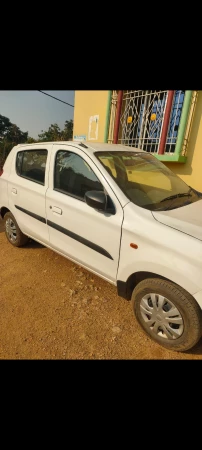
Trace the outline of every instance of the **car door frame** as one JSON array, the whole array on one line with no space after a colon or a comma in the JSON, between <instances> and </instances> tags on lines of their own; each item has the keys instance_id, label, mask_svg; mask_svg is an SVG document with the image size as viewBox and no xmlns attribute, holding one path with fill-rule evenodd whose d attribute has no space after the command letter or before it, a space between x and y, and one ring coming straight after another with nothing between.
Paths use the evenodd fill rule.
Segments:
<instances>
[{"instance_id":1,"label":"car door frame","mask_svg":"<svg viewBox=\"0 0 202 450\"><path fill-rule=\"evenodd\" d=\"M49 176L49 189L53 191L57 191L54 188L54 178L55 162L57 151L62 150L72 152L76 154L82 158L89 166L93 171L96 176L112 200L114 204L117 216L118 221L118 214L121 215L120 222L120 228L119 247L115 275L113 279L102 274L98 271L93 269L87 265L83 264L82 262L77 260L73 257L62 252L57 250L56 249L50 239L50 244L53 249L62 255L66 257L76 263L84 267L94 273L105 279L113 284L116 284L117 273L118 271L120 251L121 239L121 233L124 215L123 211L123 207L120 201L114 191L105 177L101 167L99 167L99 162L96 164L95 158L91 157L90 151L89 154L77 145L69 144L63 144L62 141L60 145L59 143L53 145L51 156ZM75 197L68 193L63 195ZM49 206L47 201L47 215ZM49 195L48 192L47 190L47 195Z\"/></svg>"},{"instance_id":2,"label":"car door frame","mask_svg":"<svg viewBox=\"0 0 202 450\"><path fill-rule=\"evenodd\" d=\"M45 194L48 187L52 144L43 142L30 145L31 144L25 144L16 148L12 163L12 167L8 179L8 202L9 208L15 217L22 232L28 236L46 245L49 244L49 235L46 216ZM18 152L33 151L35 150L47 150L47 156L45 174L44 185L28 179L28 178L18 175L16 169L16 161ZM43 198L44 207L39 210L39 203L34 204L30 202L30 207L23 204L22 198L19 200L18 194L22 191L27 189L27 193L31 190L34 194L35 188L29 183L33 183L36 188L36 196ZM36 222L35 230L33 232L32 219L37 221ZM23 197L22 193L20 197Z\"/></svg>"}]
</instances>

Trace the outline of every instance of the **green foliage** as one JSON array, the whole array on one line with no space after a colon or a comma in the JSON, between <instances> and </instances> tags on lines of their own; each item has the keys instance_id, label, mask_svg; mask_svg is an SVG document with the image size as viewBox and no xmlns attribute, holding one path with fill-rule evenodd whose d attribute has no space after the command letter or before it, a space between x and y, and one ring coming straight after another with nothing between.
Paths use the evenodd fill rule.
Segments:
<instances>
[{"instance_id":1,"label":"green foliage","mask_svg":"<svg viewBox=\"0 0 202 450\"><path fill-rule=\"evenodd\" d=\"M39 141L45 142L56 141L60 141L61 139L61 131L58 125L56 124L51 124L51 125L47 131L43 131L42 129L42 133L38 135L39 137Z\"/></svg>"},{"instance_id":2,"label":"green foliage","mask_svg":"<svg viewBox=\"0 0 202 450\"><path fill-rule=\"evenodd\" d=\"M69 120L71 121L65 121L65 125L63 130L61 130L57 123L51 125L47 131L42 131L42 133L38 135L39 137L39 141L42 142L62 141L67 141L72 139L73 137L73 120Z\"/></svg>"},{"instance_id":3,"label":"green foliage","mask_svg":"<svg viewBox=\"0 0 202 450\"><path fill-rule=\"evenodd\" d=\"M0 115L0 145L4 142L14 142L15 144L16 145L20 143L26 142L28 137L28 132L22 132L18 126L10 122L10 121L11 120L4 116Z\"/></svg>"},{"instance_id":4,"label":"green foliage","mask_svg":"<svg viewBox=\"0 0 202 450\"><path fill-rule=\"evenodd\" d=\"M30 144L33 143L37 142L34 138L30 137L29 136L26 142Z\"/></svg>"},{"instance_id":5,"label":"green foliage","mask_svg":"<svg viewBox=\"0 0 202 450\"><path fill-rule=\"evenodd\" d=\"M62 140L66 141L74 139L73 138L73 120L69 120L71 121L65 121L64 131L63 129L62 133Z\"/></svg>"},{"instance_id":6,"label":"green foliage","mask_svg":"<svg viewBox=\"0 0 202 450\"><path fill-rule=\"evenodd\" d=\"M6 138L9 132L10 127L11 129L12 124L8 118L4 116L0 115L0 143Z\"/></svg>"},{"instance_id":7,"label":"green foliage","mask_svg":"<svg viewBox=\"0 0 202 450\"><path fill-rule=\"evenodd\" d=\"M73 136L73 121L71 120L65 122L64 128L62 131L57 124L52 124L47 131L42 131L42 133L38 135L39 139L37 141L28 135L28 132L22 132L18 126L10 122L10 119L4 116L0 115L0 167L2 166L7 156L13 147L16 145L23 143L45 142L52 141L64 141L71 140Z\"/></svg>"},{"instance_id":8,"label":"green foliage","mask_svg":"<svg viewBox=\"0 0 202 450\"><path fill-rule=\"evenodd\" d=\"M13 146L14 146L21 143L27 142L28 136L28 132L24 132L20 130L20 128L16 125L10 122L10 119L4 116L0 115L0 166L3 164L6 158Z\"/></svg>"}]
</instances>

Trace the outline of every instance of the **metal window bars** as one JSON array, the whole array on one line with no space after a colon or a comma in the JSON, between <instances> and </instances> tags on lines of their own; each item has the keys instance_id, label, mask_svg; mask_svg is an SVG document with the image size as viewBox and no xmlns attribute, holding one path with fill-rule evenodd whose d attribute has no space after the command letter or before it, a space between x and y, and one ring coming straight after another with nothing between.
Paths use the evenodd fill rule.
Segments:
<instances>
[{"instance_id":1,"label":"metal window bars","mask_svg":"<svg viewBox=\"0 0 202 450\"><path fill-rule=\"evenodd\" d=\"M157 153L159 145L164 114L166 105L167 95L167 91L154 91L150 90L144 91L137 90L139 91L124 91L123 97L122 112L120 122L120 127L119 142L126 145L137 147L149 152Z\"/></svg>"},{"instance_id":2,"label":"metal window bars","mask_svg":"<svg viewBox=\"0 0 202 450\"><path fill-rule=\"evenodd\" d=\"M182 110L184 100L185 92L184 90L176 90L174 95L173 102L168 130L166 141L165 148L164 150L165 154L173 154L175 150L176 141L177 141L178 132Z\"/></svg>"},{"instance_id":3,"label":"metal window bars","mask_svg":"<svg viewBox=\"0 0 202 450\"><path fill-rule=\"evenodd\" d=\"M124 91L120 124L119 137L118 142L129 146L141 148L147 152L158 153L166 105L168 94L167 90L162 91L152 90L143 91L137 90ZM174 153L182 109L184 99L185 91L176 89L174 97L166 141L165 148L165 153L170 154ZM115 118L117 97L117 91L113 91L112 110L110 124L110 130L108 142L112 142L113 138L113 130Z\"/></svg>"},{"instance_id":4,"label":"metal window bars","mask_svg":"<svg viewBox=\"0 0 202 450\"><path fill-rule=\"evenodd\" d=\"M159 146L162 139L162 132L168 96L168 91L149 91L131 90L129 91L123 91L123 95L122 110L120 120L118 142L128 146L138 147L148 152L158 154L159 150ZM175 90L174 94L168 129L165 143L164 154L169 156L175 153L175 151L183 105L185 97L185 90ZM198 92L193 91L190 109L183 144L180 154L186 157L188 143L189 139L197 100ZM118 91L113 91L112 95L110 121L108 139L108 143L113 143L115 121L116 117Z\"/></svg>"}]
</instances>

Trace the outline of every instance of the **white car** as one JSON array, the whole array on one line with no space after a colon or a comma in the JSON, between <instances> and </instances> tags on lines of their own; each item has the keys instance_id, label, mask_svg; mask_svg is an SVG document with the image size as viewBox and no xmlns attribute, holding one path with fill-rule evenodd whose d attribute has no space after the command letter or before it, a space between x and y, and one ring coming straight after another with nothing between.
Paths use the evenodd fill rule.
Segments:
<instances>
[{"instance_id":1,"label":"white car","mask_svg":"<svg viewBox=\"0 0 202 450\"><path fill-rule=\"evenodd\" d=\"M84 267L117 287L118 294L127 299L132 299L132 305L137 320L147 334L163 347L178 351L185 351L194 346L202 335L202 195L191 188L152 155L135 148L112 144L67 142L38 143L18 145L11 150L4 165L0 180L0 212L5 224L5 233L10 243L15 246L22 246L31 238Z\"/></svg>"}]
</instances>

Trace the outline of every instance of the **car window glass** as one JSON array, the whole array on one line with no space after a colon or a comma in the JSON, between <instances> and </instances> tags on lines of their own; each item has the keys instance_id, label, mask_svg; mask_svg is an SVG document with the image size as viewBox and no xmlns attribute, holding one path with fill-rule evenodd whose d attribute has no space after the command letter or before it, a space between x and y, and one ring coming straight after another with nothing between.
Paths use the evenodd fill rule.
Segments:
<instances>
[{"instance_id":1,"label":"car window glass","mask_svg":"<svg viewBox=\"0 0 202 450\"><path fill-rule=\"evenodd\" d=\"M84 199L85 193L92 190L103 191L103 187L89 165L85 162L83 158L76 154L68 151L58 151L56 157L55 168L54 185L54 189L58 190L65 193L78 197L80 199Z\"/></svg>"},{"instance_id":2,"label":"car window glass","mask_svg":"<svg viewBox=\"0 0 202 450\"><path fill-rule=\"evenodd\" d=\"M153 155L140 151L136 152L129 149L128 151L124 150L95 152L95 155L128 199L136 205L151 210L166 210L181 207L188 203L199 201L199 195L192 189L180 178Z\"/></svg>"},{"instance_id":3,"label":"car window glass","mask_svg":"<svg viewBox=\"0 0 202 450\"><path fill-rule=\"evenodd\" d=\"M44 184L45 176L45 172L47 156L47 150L42 150L38 149L40 150L31 150L19 152L17 153L16 166L16 171L18 175L40 184Z\"/></svg>"}]
</instances>

